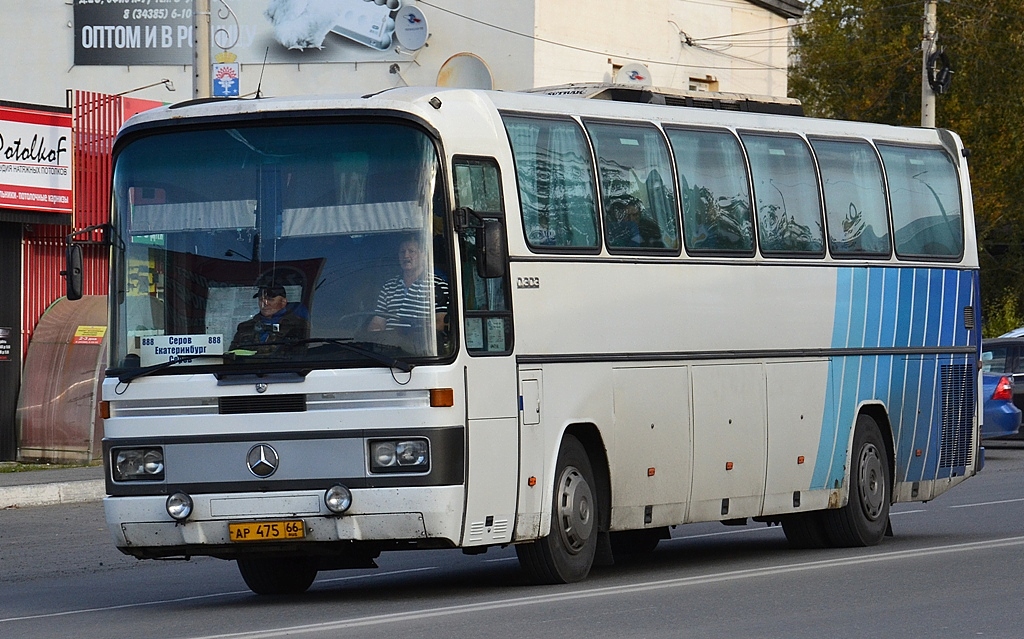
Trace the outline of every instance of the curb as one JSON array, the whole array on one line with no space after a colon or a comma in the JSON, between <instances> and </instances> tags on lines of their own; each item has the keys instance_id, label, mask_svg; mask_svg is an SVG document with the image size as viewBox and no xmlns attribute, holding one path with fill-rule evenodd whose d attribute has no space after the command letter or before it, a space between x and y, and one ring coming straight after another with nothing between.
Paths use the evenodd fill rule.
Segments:
<instances>
[{"instance_id":1,"label":"curb","mask_svg":"<svg viewBox=\"0 0 1024 639\"><path fill-rule=\"evenodd\" d=\"M106 495L104 480L88 480L16 486L11 486L0 488L0 509L19 507L51 505L89 502L102 500Z\"/></svg>"}]
</instances>

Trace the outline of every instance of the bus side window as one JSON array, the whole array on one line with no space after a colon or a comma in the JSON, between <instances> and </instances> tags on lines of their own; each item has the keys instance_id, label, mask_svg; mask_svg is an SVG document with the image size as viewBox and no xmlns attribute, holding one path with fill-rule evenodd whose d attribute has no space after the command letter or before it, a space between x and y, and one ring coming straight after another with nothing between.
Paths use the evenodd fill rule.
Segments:
<instances>
[{"instance_id":1,"label":"bus side window","mask_svg":"<svg viewBox=\"0 0 1024 639\"><path fill-rule=\"evenodd\" d=\"M959 258L964 249L961 199L957 174L950 157L940 148L918 148L878 144L888 182L897 257Z\"/></svg>"},{"instance_id":2,"label":"bus side window","mask_svg":"<svg viewBox=\"0 0 1024 639\"><path fill-rule=\"evenodd\" d=\"M833 255L858 257L875 255L887 257L891 251L884 185L880 164L874 150L867 142L848 140L812 140L811 143L817 158L822 177L828 233L829 248Z\"/></svg>"},{"instance_id":3,"label":"bus side window","mask_svg":"<svg viewBox=\"0 0 1024 639\"><path fill-rule=\"evenodd\" d=\"M513 341L513 329L507 269L504 275L486 279L480 276L477 263L481 258L474 229L465 229L460 235L462 270L463 334L467 350L473 355L503 355L511 352ZM453 164L453 171L456 208L467 208L483 218L504 220L500 183L500 175L497 163L491 159L456 157Z\"/></svg>"},{"instance_id":4,"label":"bus side window","mask_svg":"<svg viewBox=\"0 0 1024 639\"><path fill-rule=\"evenodd\" d=\"M575 121L532 118L505 115L503 119L513 151L524 231L527 242L531 248L599 249L600 239L598 235L594 172L585 138Z\"/></svg>"},{"instance_id":5,"label":"bus side window","mask_svg":"<svg viewBox=\"0 0 1024 639\"><path fill-rule=\"evenodd\" d=\"M666 143L660 131L652 125L586 122L586 127L593 140L597 157L601 199L604 211L604 226L607 246L611 252L637 253L660 249L664 252L678 253L681 244L673 181L662 178L673 174Z\"/></svg>"},{"instance_id":6,"label":"bus side window","mask_svg":"<svg viewBox=\"0 0 1024 639\"><path fill-rule=\"evenodd\" d=\"M740 134L750 160L759 227L758 232L761 251L766 254L803 254L824 255L824 247L820 200L815 168L808 148L801 138L792 136L749 134Z\"/></svg>"},{"instance_id":7,"label":"bus side window","mask_svg":"<svg viewBox=\"0 0 1024 639\"><path fill-rule=\"evenodd\" d=\"M722 131L668 129L667 133L675 155L680 184L680 198L682 202L684 240L687 251L693 253L718 253L722 252L752 254L754 249L754 236L749 184L744 158L738 141L730 132Z\"/></svg>"}]
</instances>

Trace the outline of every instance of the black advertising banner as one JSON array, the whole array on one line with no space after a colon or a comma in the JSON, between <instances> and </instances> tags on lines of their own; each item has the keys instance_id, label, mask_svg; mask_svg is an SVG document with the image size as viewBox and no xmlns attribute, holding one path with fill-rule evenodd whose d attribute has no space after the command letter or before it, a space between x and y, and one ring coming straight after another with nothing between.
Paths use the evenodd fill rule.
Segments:
<instances>
[{"instance_id":1,"label":"black advertising banner","mask_svg":"<svg viewBox=\"0 0 1024 639\"><path fill-rule=\"evenodd\" d=\"M426 46L430 33L426 16L414 0L237 0L227 12L221 3L213 3L211 15L211 43L213 52L230 51L238 64L354 62L408 62L410 53ZM190 66L192 62L192 0L74 0L75 64L119 66L142 65Z\"/></svg>"},{"instance_id":2,"label":"black advertising banner","mask_svg":"<svg viewBox=\"0 0 1024 639\"><path fill-rule=\"evenodd\" d=\"M13 329L9 327L0 327L0 362L11 361L11 351L13 339Z\"/></svg>"},{"instance_id":3,"label":"black advertising banner","mask_svg":"<svg viewBox=\"0 0 1024 639\"><path fill-rule=\"evenodd\" d=\"M192 61L192 0L74 0L75 65L190 65Z\"/></svg>"}]
</instances>

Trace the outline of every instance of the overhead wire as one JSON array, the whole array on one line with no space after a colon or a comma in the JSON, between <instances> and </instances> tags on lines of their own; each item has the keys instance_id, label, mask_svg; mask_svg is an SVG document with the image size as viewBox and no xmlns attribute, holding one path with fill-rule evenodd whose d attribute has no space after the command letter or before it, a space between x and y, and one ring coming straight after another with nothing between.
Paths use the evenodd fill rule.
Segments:
<instances>
[{"instance_id":1,"label":"overhead wire","mask_svg":"<svg viewBox=\"0 0 1024 639\"><path fill-rule=\"evenodd\" d=\"M426 0L418 0L418 3L465 20L506 33L551 45L577 51L632 60L648 64L654 64L673 67L701 69L744 71L762 71L766 69L785 71L788 67L781 67L725 54L710 48L694 45L695 48L713 55L719 55L757 66L753 67L719 66L700 64L689 64L672 61L660 60L577 46L504 27L445 8Z\"/></svg>"}]
</instances>

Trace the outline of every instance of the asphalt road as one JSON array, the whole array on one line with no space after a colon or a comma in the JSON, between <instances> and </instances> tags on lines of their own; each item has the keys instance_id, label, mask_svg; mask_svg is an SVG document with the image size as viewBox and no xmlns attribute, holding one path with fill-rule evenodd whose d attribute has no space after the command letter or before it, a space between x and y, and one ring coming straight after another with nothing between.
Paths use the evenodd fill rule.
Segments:
<instances>
[{"instance_id":1,"label":"asphalt road","mask_svg":"<svg viewBox=\"0 0 1024 639\"><path fill-rule=\"evenodd\" d=\"M99 503L0 510L0 637L37 638L70 637L252 638L275 637L587 637L723 637L1024 637L1019 580L1024 572L1024 444L989 444L986 470L930 504L897 504L892 519L895 535L874 548L801 551L788 549L781 529L757 524L736 529L715 524L682 526L647 559L596 570L583 584L537 588L524 583L511 548L468 557L455 550L383 554L378 570L323 572L308 593L297 597L259 597L247 591L233 563L206 558L182 562L138 561L119 554L110 540Z\"/></svg>"}]
</instances>

